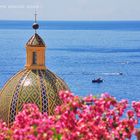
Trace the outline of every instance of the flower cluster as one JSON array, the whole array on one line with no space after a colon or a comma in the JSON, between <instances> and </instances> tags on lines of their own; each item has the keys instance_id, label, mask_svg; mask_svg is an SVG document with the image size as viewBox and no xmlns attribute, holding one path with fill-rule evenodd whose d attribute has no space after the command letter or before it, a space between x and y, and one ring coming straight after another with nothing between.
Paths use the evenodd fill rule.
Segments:
<instances>
[{"instance_id":1,"label":"flower cluster","mask_svg":"<svg viewBox=\"0 0 140 140\"><path fill-rule=\"evenodd\" d=\"M137 117L140 117L140 102L134 102L136 101L132 102L132 105L136 113Z\"/></svg>"},{"instance_id":2,"label":"flower cluster","mask_svg":"<svg viewBox=\"0 0 140 140\"><path fill-rule=\"evenodd\" d=\"M113 97L106 93L102 94L100 98L97 98L92 95L84 98L81 98L77 96L74 96L71 92L67 91L61 91L59 94L64 104L57 106L55 110L54 115L48 117L47 113L42 114L38 108L35 104L25 104L22 111L18 113L15 120L9 129L4 122L0 122L0 139L3 140L7 139L14 140L73 140L88 140L86 139L93 140L120 140L131 139L132 134L134 134L135 130L135 126L138 121L138 117L140 117L140 102L133 102L132 107L133 105L134 110L128 110L125 116L124 112L128 106L127 100L118 101Z\"/></svg>"}]
</instances>

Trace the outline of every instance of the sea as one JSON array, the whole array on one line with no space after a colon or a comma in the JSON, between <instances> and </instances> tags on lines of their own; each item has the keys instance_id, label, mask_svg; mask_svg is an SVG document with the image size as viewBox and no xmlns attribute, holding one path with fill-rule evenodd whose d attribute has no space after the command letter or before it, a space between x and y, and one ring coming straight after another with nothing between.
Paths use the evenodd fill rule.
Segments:
<instances>
[{"instance_id":1,"label":"sea","mask_svg":"<svg viewBox=\"0 0 140 140\"><path fill-rule=\"evenodd\" d=\"M114 96L119 100L124 99L128 99L130 102L134 100L140 100L140 21L39 21L40 26L40 30L38 30L38 34L43 38L47 46L46 53L46 66L52 71L64 79L73 93L80 96L86 96L90 94L99 95L106 92ZM33 21L0 21L0 89L8 79L20 70L23 69L26 61L26 55L25 44L34 33L34 31L32 28ZM100 78L104 79L103 83L92 83L92 79Z\"/></svg>"},{"instance_id":2,"label":"sea","mask_svg":"<svg viewBox=\"0 0 140 140\"><path fill-rule=\"evenodd\" d=\"M46 66L52 71L65 80L72 92L76 95L82 96L86 96L92 94L97 96L103 93L108 93L113 96L114 96L119 100L126 99L130 102L134 101L140 101L140 21L38 21L40 28L37 32L44 40L47 46L46 53ZM9 78L15 74L20 70L23 69L26 61L26 55L25 44L34 33L34 31L32 28L33 21L0 21L0 89L4 85ZM103 78L103 83L92 83L92 80L98 78Z\"/></svg>"}]
</instances>

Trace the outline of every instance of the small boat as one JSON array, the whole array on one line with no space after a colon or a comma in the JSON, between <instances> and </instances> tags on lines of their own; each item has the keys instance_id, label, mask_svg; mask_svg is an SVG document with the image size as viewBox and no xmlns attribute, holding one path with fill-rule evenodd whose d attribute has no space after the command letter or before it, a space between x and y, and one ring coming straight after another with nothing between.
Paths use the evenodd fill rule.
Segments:
<instances>
[{"instance_id":1,"label":"small boat","mask_svg":"<svg viewBox=\"0 0 140 140\"><path fill-rule=\"evenodd\" d=\"M102 83L103 81L103 79L100 78L92 80L92 83Z\"/></svg>"}]
</instances>

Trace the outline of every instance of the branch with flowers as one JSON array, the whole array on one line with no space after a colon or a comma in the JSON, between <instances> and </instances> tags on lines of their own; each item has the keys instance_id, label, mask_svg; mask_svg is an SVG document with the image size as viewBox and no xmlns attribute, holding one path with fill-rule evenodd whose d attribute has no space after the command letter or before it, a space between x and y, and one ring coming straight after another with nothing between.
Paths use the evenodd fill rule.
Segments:
<instances>
[{"instance_id":1,"label":"branch with flowers","mask_svg":"<svg viewBox=\"0 0 140 140\"><path fill-rule=\"evenodd\" d=\"M128 102L125 100L118 101L113 97L108 94L102 94L100 98L97 98L93 96L89 96L84 98L80 98L79 96L75 96L70 92L66 91L62 91L59 93L61 100L62 98L63 104L56 107L54 114L55 115L49 116L45 113L43 114L39 111L38 107L34 104L25 104L22 111L18 113L15 120L10 128L7 127L6 123L0 121L0 140L88 140L86 139L93 140L122 140L131 139L133 134L137 133L136 134L139 139L140 135L139 130L136 130L135 127L138 123L138 119L140 116L140 102L132 102L132 109L125 112L128 107Z\"/></svg>"}]
</instances>

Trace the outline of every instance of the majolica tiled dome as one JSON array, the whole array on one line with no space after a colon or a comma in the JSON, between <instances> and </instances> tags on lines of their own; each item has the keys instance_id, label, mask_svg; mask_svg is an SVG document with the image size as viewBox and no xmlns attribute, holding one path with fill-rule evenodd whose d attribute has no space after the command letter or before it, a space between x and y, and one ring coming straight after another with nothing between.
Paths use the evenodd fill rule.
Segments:
<instances>
[{"instance_id":1,"label":"majolica tiled dome","mask_svg":"<svg viewBox=\"0 0 140 140\"><path fill-rule=\"evenodd\" d=\"M53 114L53 111L56 106L57 105L61 103L61 102L57 93L61 90L68 90L68 88L64 81L47 69L48 70L28 70L26 69L19 72L8 81L1 91L0 96L0 118L9 123L13 122L15 118L15 115L21 110L24 103L33 103L37 104L40 109L40 111L44 112L48 112L49 115Z\"/></svg>"},{"instance_id":2,"label":"majolica tiled dome","mask_svg":"<svg viewBox=\"0 0 140 140\"><path fill-rule=\"evenodd\" d=\"M39 108L41 112L46 112L50 115L54 113L54 108L61 103L61 101L58 94L60 90L69 90L69 89L65 82L45 67L45 49L46 47L44 42L41 38L36 32L35 35L30 38L26 45L26 50L27 58L26 62L25 69L20 71L7 82L0 92L0 118L9 124L13 122L17 113L22 109L23 104L28 103L35 103Z\"/></svg>"}]
</instances>

